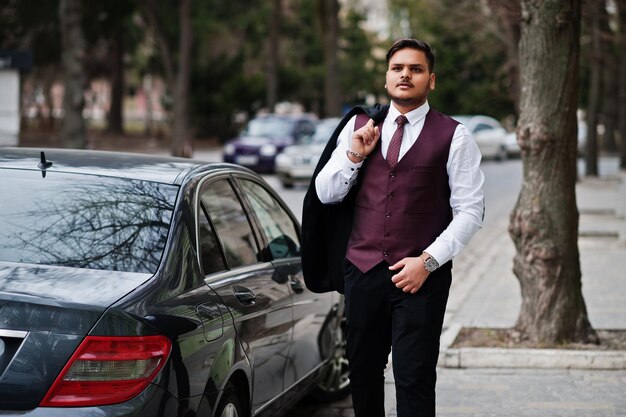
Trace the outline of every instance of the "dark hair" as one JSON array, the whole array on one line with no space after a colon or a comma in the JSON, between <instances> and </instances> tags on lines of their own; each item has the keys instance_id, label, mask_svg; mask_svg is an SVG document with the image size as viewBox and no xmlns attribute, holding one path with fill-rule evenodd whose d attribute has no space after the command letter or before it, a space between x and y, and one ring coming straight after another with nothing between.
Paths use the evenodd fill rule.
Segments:
<instances>
[{"instance_id":1,"label":"dark hair","mask_svg":"<svg viewBox=\"0 0 626 417\"><path fill-rule=\"evenodd\" d=\"M388 51L386 55L386 60L388 65L392 56L398 51L402 49L410 48L419 50L424 52L426 56L429 66L429 71L433 73L435 62L435 57L430 45L427 42L410 38L403 38L395 41Z\"/></svg>"}]
</instances>

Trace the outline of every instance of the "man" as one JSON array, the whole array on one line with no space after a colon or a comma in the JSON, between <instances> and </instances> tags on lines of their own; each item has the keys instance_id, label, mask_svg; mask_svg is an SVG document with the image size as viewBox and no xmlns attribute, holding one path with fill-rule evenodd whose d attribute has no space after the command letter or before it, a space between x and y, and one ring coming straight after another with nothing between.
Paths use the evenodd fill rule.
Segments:
<instances>
[{"instance_id":1,"label":"man","mask_svg":"<svg viewBox=\"0 0 626 417\"><path fill-rule=\"evenodd\" d=\"M430 109L427 99L429 92L435 89L434 56L428 43L413 39L401 39L393 44L387 54L386 88L392 105L352 109L342 121L322 155L304 203L303 220L303 269L307 285L314 291L345 290L347 345L353 404L356 417L384 417L384 371L391 348L396 386L398 417L435 416L436 369L443 319L451 281L451 259L461 251L481 226L484 212L483 175L479 167L481 155L468 129L449 117Z\"/></svg>"}]
</instances>

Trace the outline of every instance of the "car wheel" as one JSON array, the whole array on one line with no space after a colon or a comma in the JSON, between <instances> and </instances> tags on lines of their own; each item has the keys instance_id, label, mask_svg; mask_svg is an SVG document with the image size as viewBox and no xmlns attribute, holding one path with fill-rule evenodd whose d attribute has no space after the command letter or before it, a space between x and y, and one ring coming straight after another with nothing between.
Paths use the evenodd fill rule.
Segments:
<instances>
[{"instance_id":1,"label":"car wheel","mask_svg":"<svg viewBox=\"0 0 626 417\"><path fill-rule=\"evenodd\" d=\"M339 325L336 330L335 337L335 347L333 355L322 370L318 384L310 394L309 397L312 401L319 402L329 402L338 401L346 398L350 393L350 385L348 363L346 355L345 322L345 318L342 317Z\"/></svg>"},{"instance_id":2,"label":"car wheel","mask_svg":"<svg viewBox=\"0 0 626 417\"><path fill-rule=\"evenodd\" d=\"M222 395L222 399L215 415L218 417L242 417L244 416L242 408L241 403L232 384L228 383Z\"/></svg>"}]
</instances>

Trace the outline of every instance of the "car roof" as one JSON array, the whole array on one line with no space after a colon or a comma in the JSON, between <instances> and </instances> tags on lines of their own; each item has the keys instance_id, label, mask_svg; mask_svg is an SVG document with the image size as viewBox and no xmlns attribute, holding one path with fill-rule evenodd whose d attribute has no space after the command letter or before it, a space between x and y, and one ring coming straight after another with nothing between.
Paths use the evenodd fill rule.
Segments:
<instances>
[{"instance_id":1,"label":"car roof","mask_svg":"<svg viewBox=\"0 0 626 417\"><path fill-rule=\"evenodd\" d=\"M283 114L277 113L267 113L265 114L260 114L255 116L250 120L276 119L291 120L295 121L300 120L305 120L316 121L317 117L313 114L309 113Z\"/></svg>"},{"instance_id":2,"label":"car roof","mask_svg":"<svg viewBox=\"0 0 626 417\"><path fill-rule=\"evenodd\" d=\"M188 174L200 171L220 170L228 168L249 171L235 165L222 163L209 163L191 159L145 154L103 151L44 148L0 148L0 169L32 170L39 171L40 155L42 151L47 161L52 163L46 172L59 172L113 177L148 181L180 185Z\"/></svg>"},{"instance_id":3,"label":"car roof","mask_svg":"<svg viewBox=\"0 0 626 417\"><path fill-rule=\"evenodd\" d=\"M469 127L469 125L474 125L483 122L483 123L500 125L499 121L491 116L483 115L473 115L456 115L450 116L455 120Z\"/></svg>"}]
</instances>

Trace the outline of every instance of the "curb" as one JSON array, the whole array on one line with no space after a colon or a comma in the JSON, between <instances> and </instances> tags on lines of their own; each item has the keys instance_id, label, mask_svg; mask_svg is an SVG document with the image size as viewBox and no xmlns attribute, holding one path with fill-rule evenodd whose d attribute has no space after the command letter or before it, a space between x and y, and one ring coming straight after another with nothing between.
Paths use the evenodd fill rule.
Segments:
<instances>
[{"instance_id":1,"label":"curb","mask_svg":"<svg viewBox=\"0 0 626 417\"><path fill-rule=\"evenodd\" d=\"M527 368L560 369L616 370L626 370L626 351L583 350L561 349L532 349L500 348L450 348L461 328L460 324L448 328L442 336L438 366L446 368Z\"/></svg>"}]
</instances>

